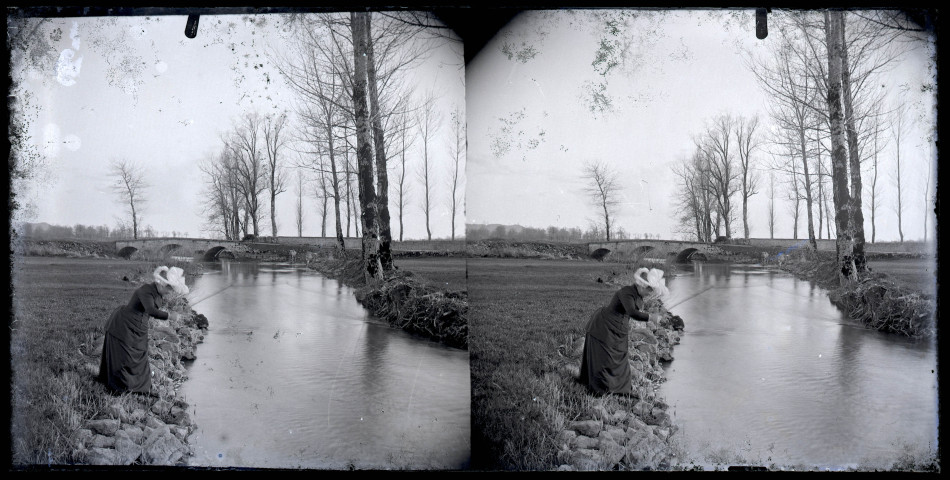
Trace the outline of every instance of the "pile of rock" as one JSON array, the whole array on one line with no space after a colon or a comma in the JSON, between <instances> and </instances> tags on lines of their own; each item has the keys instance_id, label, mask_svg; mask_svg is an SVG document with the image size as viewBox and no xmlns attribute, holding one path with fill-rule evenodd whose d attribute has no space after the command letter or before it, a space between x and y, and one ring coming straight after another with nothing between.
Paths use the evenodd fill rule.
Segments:
<instances>
[{"instance_id":1,"label":"pile of rock","mask_svg":"<svg viewBox=\"0 0 950 480\"><path fill-rule=\"evenodd\" d=\"M199 327L198 315L191 309L191 315L183 315L181 320L175 322L150 318L149 345L150 365L153 371L152 388L153 396L127 394L106 397L107 404L98 418L86 421L77 432L75 440L77 458L85 458L85 463L95 465L174 465L183 463L192 453L187 444L187 438L195 428L179 389L187 376L182 361L195 359L196 345L202 342L205 330Z\"/></svg>"},{"instance_id":2,"label":"pile of rock","mask_svg":"<svg viewBox=\"0 0 950 480\"><path fill-rule=\"evenodd\" d=\"M623 407L624 402L608 401L606 397L594 398L591 407L574 421L568 423L559 435L558 470L662 470L669 469L674 459L674 450L671 444L671 435L677 431L667 411L668 405L655 394L664 378L661 362L673 361L672 349L680 340L681 320L665 311L659 303L651 308L656 313L662 313L660 321L631 322L629 350L632 376L632 407ZM574 349L574 355L578 360L582 354L584 339L580 338Z\"/></svg>"},{"instance_id":3,"label":"pile of rock","mask_svg":"<svg viewBox=\"0 0 950 480\"><path fill-rule=\"evenodd\" d=\"M641 400L632 411L618 410L611 412L605 405L603 399L597 399L594 404L579 420L571 422L559 435L558 440L561 448L557 455L560 465L557 470L569 470L664 469L669 468L673 453L668 441L675 428L670 425L669 417L663 412L665 405L659 402L652 407ZM646 413L639 413L637 409L641 409Z\"/></svg>"}]
</instances>

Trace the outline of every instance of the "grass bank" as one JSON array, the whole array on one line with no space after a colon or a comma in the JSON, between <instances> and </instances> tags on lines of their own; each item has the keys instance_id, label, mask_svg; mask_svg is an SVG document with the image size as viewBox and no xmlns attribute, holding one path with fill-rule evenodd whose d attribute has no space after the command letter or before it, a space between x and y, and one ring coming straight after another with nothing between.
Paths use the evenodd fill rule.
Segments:
<instances>
[{"instance_id":1,"label":"grass bank","mask_svg":"<svg viewBox=\"0 0 950 480\"><path fill-rule=\"evenodd\" d=\"M344 259L331 256L319 256L309 263L311 268L356 289L356 298L372 315L385 321L391 325L453 347L467 349L469 343L468 306L467 293L464 287L464 259L449 257L421 258L398 258L394 261L398 269L387 273L382 282L366 285L357 251ZM413 266L425 272L424 276L413 272Z\"/></svg>"},{"instance_id":2,"label":"grass bank","mask_svg":"<svg viewBox=\"0 0 950 480\"><path fill-rule=\"evenodd\" d=\"M96 381L102 348L104 323L116 307L126 304L136 288L149 279L156 265L169 263L135 262L113 259L14 256L11 274L13 293L10 328L11 392L11 453L13 466L61 464L169 464L180 460L182 451L172 448L175 442L183 446L188 431L186 405L176 392L184 378L181 357L194 354L194 343L200 342L200 333L188 325L151 320L149 352L159 399L134 394L112 395ZM178 265L193 275L196 267L186 263ZM188 308L179 302L174 308L183 313Z\"/></svg>"},{"instance_id":3,"label":"grass bank","mask_svg":"<svg viewBox=\"0 0 950 480\"><path fill-rule=\"evenodd\" d=\"M636 394L631 397L612 395L597 397L576 381L584 340L586 322L597 308L607 304L618 286L606 284L617 275L607 275L608 271L625 272L628 266L586 261L474 258L467 261L471 311L470 361L472 382L473 468L513 470L628 469L636 470L666 468L676 461L669 440L675 432L665 412L667 405L654 394L659 382L658 347L665 341L674 343L678 340L657 326L636 325L631 334L631 356Z\"/></svg>"},{"instance_id":4,"label":"grass bank","mask_svg":"<svg viewBox=\"0 0 950 480\"><path fill-rule=\"evenodd\" d=\"M814 281L820 286L828 290L830 300L851 318L873 329L920 339L931 338L936 335L935 315L936 309L936 292L928 292L925 273L921 272L914 276L888 274L889 265L880 261L869 260L871 271L858 274L857 280L843 286L839 282L834 252L816 252L803 249L785 257L779 264L781 268L802 278Z\"/></svg>"}]
</instances>

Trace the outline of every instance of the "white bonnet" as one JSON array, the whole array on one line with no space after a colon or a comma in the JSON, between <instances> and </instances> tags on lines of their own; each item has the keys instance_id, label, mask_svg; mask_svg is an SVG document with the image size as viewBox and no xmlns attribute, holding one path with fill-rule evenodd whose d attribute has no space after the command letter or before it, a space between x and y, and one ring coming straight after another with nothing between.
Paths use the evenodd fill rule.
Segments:
<instances>
[{"instance_id":1,"label":"white bonnet","mask_svg":"<svg viewBox=\"0 0 950 480\"><path fill-rule=\"evenodd\" d=\"M156 284L162 285L171 286L177 296L183 296L189 293L189 289L185 282L184 273L182 269L178 267L159 266L153 273L153 277ZM166 278L161 275L162 271L166 272Z\"/></svg>"},{"instance_id":2,"label":"white bonnet","mask_svg":"<svg viewBox=\"0 0 950 480\"><path fill-rule=\"evenodd\" d=\"M657 295L661 297L664 297L669 294L669 291L665 284L664 275L664 271L656 268L649 268L641 267L635 272L634 279L637 286L644 287L652 287Z\"/></svg>"}]
</instances>

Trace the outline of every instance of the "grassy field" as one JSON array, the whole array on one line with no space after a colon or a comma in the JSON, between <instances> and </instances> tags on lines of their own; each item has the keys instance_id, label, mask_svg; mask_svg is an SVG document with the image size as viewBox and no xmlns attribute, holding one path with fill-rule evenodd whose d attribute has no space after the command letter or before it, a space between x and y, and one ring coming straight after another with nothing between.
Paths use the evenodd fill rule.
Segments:
<instances>
[{"instance_id":1,"label":"grassy field","mask_svg":"<svg viewBox=\"0 0 950 480\"><path fill-rule=\"evenodd\" d=\"M132 293L151 273L157 264L113 259L47 257L21 257L17 256L11 273L13 317L10 326L11 396L11 452L13 464L69 464L75 461L71 439L84 420L93 418L112 402L105 388L95 381L100 359L95 353L102 342L103 325L114 308L127 303Z\"/></svg>"},{"instance_id":2,"label":"grassy field","mask_svg":"<svg viewBox=\"0 0 950 480\"><path fill-rule=\"evenodd\" d=\"M395 258L395 264L399 269L410 271L422 277L433 286L447 290L462 291L467 290L466 269L466 259L459 257L415 257L413 258Z\"/></svg>"},{"instance_id":3,"label":"grassy field","mask_svg":"<svg viewBox=\"0 0 950 480\"><path fill-rule=\"evenodd\" d=\"M473 469L549 470L557 466L557 435L568 421L572 421L589 405L591 398L585 387L575 381L562 353L583 337L585 324L595 310L609 301L616 289L595 281L604 271L617 265L588 261L469 258L468 263L468 284L470 308L470 358L472 385Z\"/></svg>"},{"instance_id":4,"label":"grassy field","mask_svg":"<svg viewBox=\"0 0 950 480\"><path fill-rule=\"evenodd\" d=\"M933 295L937 277L936 264L933 258L923 258L895 259L868 259L868 265L872 270L886 274L889 278L907 288L927 294Z\"/></svg>"}]
</instances>

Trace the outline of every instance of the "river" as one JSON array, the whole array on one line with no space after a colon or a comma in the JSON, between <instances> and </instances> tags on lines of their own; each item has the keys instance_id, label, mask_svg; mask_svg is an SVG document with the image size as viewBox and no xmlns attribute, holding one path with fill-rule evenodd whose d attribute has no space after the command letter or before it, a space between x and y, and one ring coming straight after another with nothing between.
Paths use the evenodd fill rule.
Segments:
<instances>
[{"instance_id":1,"label":"river","mask_svg":"<svg viewBox=\"0 0 950 480\"><path fill-rule=\"evenodd\" d=\"M207 316L211 324L182 389L197 429L188 440L194 451L190 465L214 467L368 469L463 469L470 462L470 381L468 352L413 336L370 317L356 301L350 288L306 269L277 264L221 261L196 280L191 296L195 310Z\"/></svg>"},{"instance_id":2,"label":"river","mask_svg":"<svg viewBox=\"0 0 950 480\"><path fill-rule=\"evenodd\" d=\"M934 342L919 342L866 329L847 318L829 301L826 290L782 272L755 266L733 266L696 263L667 281L671 293L665 304L684 319L687 327L666 370L667 380L659 390L670 406L670 413L679 430L674 437L682 453L679 463L700 465L707 469L727 465L754 465L827 469L889 467L904 454L924 455L937 449L938 389L936 351Z\"/></svg>"}]
</instances>

